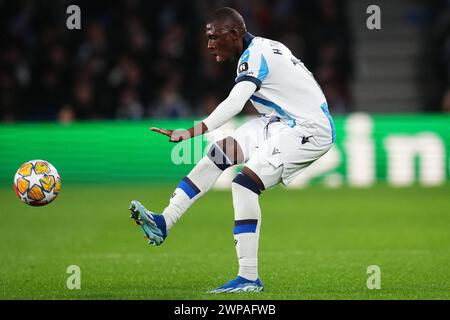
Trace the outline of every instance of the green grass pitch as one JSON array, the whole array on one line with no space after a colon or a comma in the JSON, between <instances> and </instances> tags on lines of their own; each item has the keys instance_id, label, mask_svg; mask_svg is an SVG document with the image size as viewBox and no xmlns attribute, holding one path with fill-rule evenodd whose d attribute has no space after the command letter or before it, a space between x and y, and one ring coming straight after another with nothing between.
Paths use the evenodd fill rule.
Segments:
<instances>
[{"instance_id":1,"label":"green grass pitch","mask_svg":"<svg viewBox=\"0 0 450 320\"><path fill-rule=\"evenodd\" d=\"M260 276L265 286L264 293L207 295L207 290L222 284L236 275L237 267L232 231L234 218L230 191L213 191L197 202L171 231L165 243L159 247L147 245L140 230L129 217L128 208L130 200L137 199L155 211L163 210L174 187L151 187L143 185L123 185L79 186L63 185L61 195L51 204L41 208L28 207L17 199L12 188L0 188L0 299L290 299L450 299L450 185L436 188L415 187L396 189L381 185L368 189L325 189L317 186L299 190L287 190L280 187L264 192L261 197L262 221L260 244ZM81 290L68 290L66 286L68 265L78 265L81 269ZM371 265L378 265L381 269L381 290L369 290L366 285L369 275L366 268Z\"/></svg>"}]
</instances>

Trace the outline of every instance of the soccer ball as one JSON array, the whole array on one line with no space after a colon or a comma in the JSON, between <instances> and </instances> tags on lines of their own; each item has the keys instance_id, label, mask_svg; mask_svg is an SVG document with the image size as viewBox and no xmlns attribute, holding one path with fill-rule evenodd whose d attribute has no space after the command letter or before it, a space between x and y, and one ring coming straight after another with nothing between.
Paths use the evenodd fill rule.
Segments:
<instances>
[{"instance_id":1,"label":"soccer ball","mask_svg":"<svg viewBox=\"0 0 450 320\"><path fill-rule=\"evenodd\" d=\"M16 193L20 200L29 205L34 206L43 206L53 201L60 192L61 184L61 179L55 167L47 161L41 160L32 160L23 164L17 171L14 178L14 188Z\"/></svg>"}]
</instances>

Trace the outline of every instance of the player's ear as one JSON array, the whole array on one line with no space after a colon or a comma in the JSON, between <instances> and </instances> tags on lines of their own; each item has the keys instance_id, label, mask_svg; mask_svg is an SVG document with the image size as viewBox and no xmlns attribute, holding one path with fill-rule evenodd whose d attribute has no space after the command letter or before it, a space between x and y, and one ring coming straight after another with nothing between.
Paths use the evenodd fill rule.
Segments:
<instances>
[{"instance_id":1,"label":"player's ear","mask_svg":"<svg viewBox=\"0 0 450 320\"><path fill-rule=\"evenodd\" d=\"M236 29L231 29L230 32L230 34L233 40L239 40L239 31Z\"/></svg>"}]
</instances>

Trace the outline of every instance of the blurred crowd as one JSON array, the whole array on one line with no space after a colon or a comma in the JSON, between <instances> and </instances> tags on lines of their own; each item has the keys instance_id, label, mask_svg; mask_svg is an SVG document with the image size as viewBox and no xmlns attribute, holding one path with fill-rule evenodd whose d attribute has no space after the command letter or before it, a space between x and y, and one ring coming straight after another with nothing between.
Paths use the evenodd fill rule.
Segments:
<instances>
[{"instance_id":1,"label":"blurred crowd","mask_svg":"<svg viewBox=\"0 0 450 320\"><path fill-rule=\"evenodd\" d=\"M167 0L158 2L145 0L90 1L42 0L0 0L0 25L2 37L0 51L0 121L5 122L28 120L56 120L64 122L95 119L131 119L197 117L207 115L225 98L235 82L236 62L218 64L207 52L204 25L208 13L221 6L232 6L242 14L251 33L283 42L302 60L315 75L328 98L331 113L348 112L352 106L349 85L352 74L351 42L345 8L346 2L341 0L302 1L290 0L204 1ZM66 29L67 6L77 4L81 10L81 30Z\"/></svg>"}]
</instances>

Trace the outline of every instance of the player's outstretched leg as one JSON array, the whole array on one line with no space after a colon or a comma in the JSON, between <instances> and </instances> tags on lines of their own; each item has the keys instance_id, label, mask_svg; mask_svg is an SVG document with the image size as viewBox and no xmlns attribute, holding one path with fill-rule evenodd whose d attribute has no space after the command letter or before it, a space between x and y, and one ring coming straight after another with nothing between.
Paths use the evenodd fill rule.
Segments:
<instances>
[{"instance_id":1,"label":"player's outstretched leg","mask_svg":"<svg viewBox=\"0 0 450 320\"><path fill-rule=\"evenodd\" d=\"M182 180L174 192L167 208L163 211L163 215L166 221L169 230L192 205L199 198L209 191L224 170L236 164L243 162L244 158L241 147L233 137L228 137L213 144L209 150L207 156L201 159L188 175Z\"/></svg>"},{"instance_id":2,"label":"player's outstretched leg","mask_svg":"<svg viewBox=\"0 0 450 320\"><path fill-rule=\"evenodd\" d=\"M243 159L242 150L233 138L229 137L213 144L210 149L207 156L201 159L192 170L179 184L171 197L170 202L161 215L156 214L147 210L137 201L133 201L130 206L130 211L134 202L138 212L143 211L141 221L136 221L138 224L147 217L150 221L140 225L149 239L151 243L158 245L164 241L168 232L172 227L192 205L196 201L212 187L224 170L238 163L242 163ZM161 232L153 232L151 221L161 222L158 227Z\"/></svg>"},{"instance_id":3,"label":"player's outstretched leg","mask_svg":"<svg viewBox=\"0 0 450 320\"><path fill-rule=\"evenodd\" d=\"M233 204L235 212L234 240L239 263L239 269L238 276L224 285L211 291L211 293L234 292L259 292L263 290L263 286L258 274L258 250L259 234L261 222L261 212L258 198L264 187L262 183L257 176L253 174L248 168L244 167L244 169L237 175L232 184ZM255 179L259 180L256 183Z\"/></svg>"}]
</instances>

